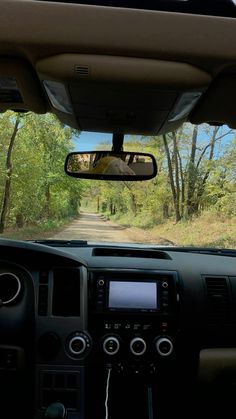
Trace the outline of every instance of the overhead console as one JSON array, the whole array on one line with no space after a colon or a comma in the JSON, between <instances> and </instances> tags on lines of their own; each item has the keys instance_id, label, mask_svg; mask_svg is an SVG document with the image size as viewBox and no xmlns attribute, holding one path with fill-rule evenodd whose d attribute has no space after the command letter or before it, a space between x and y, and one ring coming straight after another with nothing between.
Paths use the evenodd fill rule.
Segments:
<instances>
[{"instance_id":1,"label":"overhead console","mask_svg":"<svg viewBox=\"0 0 236 419\"><path fill-rule=\"evenodd\" d=\"M186 120L189 114L211 82L211 78L209 74L189 64L178 62L139 58L99 55L75 54L60 54L40 60L36 65L37 72L53 111L66 123L86 131L113 132L149 135L169 131L178 127Z\"/></svg>"}]
</instances>

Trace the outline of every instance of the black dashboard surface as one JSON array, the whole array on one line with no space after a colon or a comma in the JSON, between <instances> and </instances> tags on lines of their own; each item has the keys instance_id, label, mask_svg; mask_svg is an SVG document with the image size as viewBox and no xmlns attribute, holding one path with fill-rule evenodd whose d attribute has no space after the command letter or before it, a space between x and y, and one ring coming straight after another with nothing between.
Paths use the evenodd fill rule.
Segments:
<instances>
[{"instance_id":1,"label":"black dashboard surface","mask_svg":"<svg viewBox=\"0 0 236 419\"><path fill-rule=\"evenodd\" d=\"M183 390L193 403L196 397L206 403L203 394L207 394L209 409L212 408L212 397L227 388L227 399L236 379L236 297L236 265L234 257L177 251L173 248L155 249L139 246L91 245L76 247L52 247L33 243L2 240L0 246L0 382L4 389L0 402L11 418L18 410L26 412L26 417L43 418L48 407L54 402L60 402L67 408L67 419L104 417L104 403L108 379L111 374L110 409L110 418L129 418L132 411L138 419L150 419L150 404L154 417L172 417L173 405L168 403L169 393L175 401ZM135 398L129 394L130 385L136 392ZM183 417L189 417L187 408L181 413ZM168 394L163 390L168 384ZM211 382L210 391L206 385ZM118 394L124 398L119 400ZM94 402L90 402L91 394Z\"/></svg>"}]
</instances>

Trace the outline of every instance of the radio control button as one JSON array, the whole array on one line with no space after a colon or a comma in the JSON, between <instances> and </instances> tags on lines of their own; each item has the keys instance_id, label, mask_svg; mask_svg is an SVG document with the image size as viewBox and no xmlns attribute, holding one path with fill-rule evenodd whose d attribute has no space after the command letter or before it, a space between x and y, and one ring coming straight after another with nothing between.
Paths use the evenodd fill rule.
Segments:
<instances>
[{"instance_id":1,"label":"radio control button","mask_svg":"<svg viewBox=\"0 0 236 419\"><path fill-rule=\"evenodd\" d=\"M144 331L149 330L151 329L151 325L149 324L145 324L144 323L143 328Z\"/></svg>"},{"instance_id":2,"label":"radio control button","mask_svg":"<svg viewBox=\"0 0 236 419\"><path fill-rule=\"evenodd\" d=\"M106 338L105 339L103 343L103 351L108 355L116 355L120 348L120 343L118 339L114 336L110 336Z\"/></svg>"},{"instance_id":3,"label":"radio control button","mask_svg":"<svg viewBox=\"0 0 236 419\"><path fill-rule=\"evenodd\" d=\"M117 330L121 328L121 324L119 323L115 323L114 325L114 329Z\"/></svg>"},{"instance_id":4,"label":"radio control button","mask_svg":"<svg viewBox=\"0 0 236 419\"><path fill-rule=\"evenodd\" d=\"M139 330L141 328L141 324L134 324L133 326L133 330Z\"/></svg>"},{"instance_id":5,"label":"radio control button","mask_svg":"<svg viewBox=\"0 0 236 419\"><path fill-rule=\"evenodd\" d=\"M168 282L167 281L163 281L162 284L163 289L164 288L168 288Z\"/></svg>"},{"instance_id":6,"label":"radio control button","mask_svg":"<svg viewBox=\"0 0 236 419\"><path fill-rule=\"evenodd\" d=\"M98 282L98 286L102 287L103 285L104 287L104 279L99 279Z\"/></svg>"},{"instance_id":7,"label":"radio control button","mask_svg":"<svg viewBox=\"0 0 236 419\"><path fill-rule=\"evenodd\" d=\"M140 356L144 354L147 348L146 343L142 338L137 337L133 339L132 339L130 343L130 349L134 356Z\"/></svg>"}]
</instances>

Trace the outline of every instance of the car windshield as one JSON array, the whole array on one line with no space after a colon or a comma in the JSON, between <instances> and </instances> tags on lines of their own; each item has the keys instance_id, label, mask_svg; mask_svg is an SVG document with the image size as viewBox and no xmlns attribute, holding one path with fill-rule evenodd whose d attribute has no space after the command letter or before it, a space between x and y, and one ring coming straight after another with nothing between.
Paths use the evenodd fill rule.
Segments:
<instances>
[{"instance_id":1,"label":"car windshield","mask_svg":"<svg viewBox=\"0 0 236 419\"><path fill-rule=\"evenodd\" d=\"M80 132L61 124L53 114L39 115L31 113L16 113L9 111L0 115L0 169L1 173L0 206L0 237L34 240L41 239L85 240L90 242L135 243L175 246L190 246L236 248L236 237L235 233L236 217L236 136L234 131L226 126L194 125L186 123L179 130L165 135L150 136L126 135L124 143L124 151L147 152L153 154L157 160L158 173L155 178L145 181L106 181L69 178L64 171L64 160L70 151L112 150L112 134L84 132Z\"/></svg>"}]
</instances>

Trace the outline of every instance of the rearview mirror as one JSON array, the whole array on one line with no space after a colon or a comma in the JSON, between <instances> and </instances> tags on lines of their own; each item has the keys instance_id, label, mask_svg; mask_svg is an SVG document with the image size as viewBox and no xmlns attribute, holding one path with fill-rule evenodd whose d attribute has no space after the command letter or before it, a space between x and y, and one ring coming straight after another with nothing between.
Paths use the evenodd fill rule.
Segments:
<instances>
[{"instance_id":1,"label":"rearview mirror","mask_svg":"<svg viewBox=\"0 0 236 419\"><path fill-rule=\"evenodd\" d=\"M90 151L88 152L73 152L68 155L65 162L65 170L68 175L74 177L91 179L114 180L128 180L133 181L150 179L156 176L157 172L157 167L155 158L151 154L135 152L123 152L115 153L112 151Z\"/></svg>"}]
</instances>

